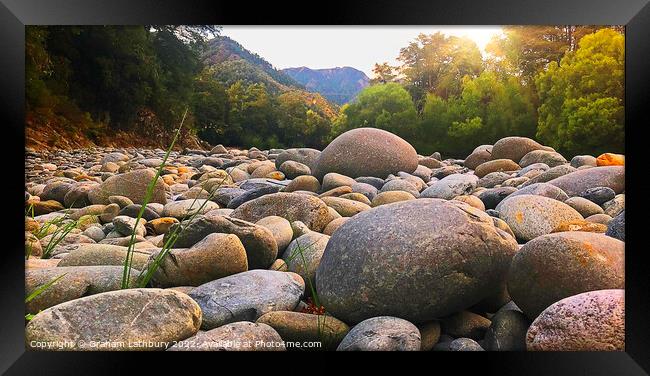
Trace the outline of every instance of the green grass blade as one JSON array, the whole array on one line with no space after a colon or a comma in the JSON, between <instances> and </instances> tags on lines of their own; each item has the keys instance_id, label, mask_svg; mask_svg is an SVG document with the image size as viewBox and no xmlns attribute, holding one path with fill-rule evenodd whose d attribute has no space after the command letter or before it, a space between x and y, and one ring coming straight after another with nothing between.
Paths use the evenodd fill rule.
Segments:
<instances>
[{"instance_id":1,"label":"green grass blade","mask_svg":"<svg viewBox=\"0 0 650 376\"><path fill-rule=\"evenodd\" d=\"M30 293L25 299L25 303L27 303L31 301L35 298L42 294L44 292L51 287L67 274L68 273L65 273L61 275L42 285L37 288Z\"/></svg>"},{"instance_id":2,"label":"green grass blade","mask_svg":"<svg viewBox=\"0 0 650 376\"><path fill-rule=\"evenodd\" d=\"M148 187L140 209L129 241L129 245L127 250L127 254L125 258L121 283L121 288L124 289L128 288L130 284L130 274L131 266L133 261L135 240L137 226L143 215L146 207L152 197L155 186L160 176L168 158L179 136L189 108L186 108L177 131L176 131L171 143L168 148L160 165L157 170L155 175Z\"/></svg>"}]
</instances>

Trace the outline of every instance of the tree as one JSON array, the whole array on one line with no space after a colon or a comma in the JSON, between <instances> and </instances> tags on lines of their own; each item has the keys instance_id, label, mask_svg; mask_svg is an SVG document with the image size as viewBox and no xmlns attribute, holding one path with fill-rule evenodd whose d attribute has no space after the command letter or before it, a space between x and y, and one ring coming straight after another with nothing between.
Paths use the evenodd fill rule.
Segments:
<instances>
[{"instance_id":1,"label":"tree","mask_svg":"<svg viewBox=\"0 0 650 376\"><path fill-rule=\"evenodd\" d=\"M482 56L476 44L471 40L465 37L447 36L439 32L432 35L420 34L417 39L401 50L398 59L403 63L399 70L405 77L406 85L418 108L422 108L422 102L427 92L433 93L443 98L447 98L460 93L462 78L466 76L475 77L479 75L482 70Z\"/></svg>"},{"instance_id":2,"label":"tree","mask_svg":"<svg viewBox=\"0 0 650 376\"><path fill-rule=\"evenodd\" d=\"M237 81L226 90L230 109L228 119L228 128L225 139L234 144L239 145L245 145L249 144L260 145L264 139L263 137L269 135L272 129L271 125L274 121L273 101L263 84L254 84L246 85L241 81Z\"/></svg>"},{"instance_id":3,"label":"tree","mask_svg":"<svg viewBox=\"0 0 650 376\"><path fill-rule=\"evenodd\" d=\"M515 79L511 77L502 78L494 72L485 71L475 78L465 77L462 82L462 90L461 95L444 99L434 94L427 95L419 127L421 136L416 141L423 152L440 151L448 155L464 157L477 145L494 142L503 137L515 135L533 137L535 130L535 112L526 89Z\"/></svg>"},{"instance_id":4,"label":"tree","mask_svg":"<svg viewBox=\"0 0 650 376\"><path fill-rule=\"evenodd\" d=\"M195 79L191 101L195 127L200 138L213 144L217 144L222 142L227 130L226 125L229 108L228 98L225 88L212 78L212 74L208 71L205 71Z\"/></svg>"},{"instance_id":5,"label":"tree","mask_svg":"<svg viewBox=\"0 0 650 376\"><path fill-rule=\"evenodd\" d=\"M341 108L342 119L335 128L340 132L359 127L373 127L386 130L408 139L413 137L416 121L416 111L412 100L408 92L400 85L396 83L390 83L370 86L361 91L355 101Z\"/></svg>"},{"instance_id":6,"label":"tree","mask_svg":"<svg viewBox=\"0 0 650 376\"><path fill-rule=\"evenodd\" d=\"M568 52L558 64L554 62L550 63L547 71L541 73L536 81L540 99L539 118L537 137L560 151L571 154L613 152L623 152L624 146L624 36L611 29L602 29L595 33L584 36L580 41L577 50Z\"/></svg>"},{"instance_id":7,"label":"tree","mask_svg":"<svg viewBox=\"0 0 650 376\"><path fill-rule=\"evenodd\" d=\"M371 79L370 83L375 84L379 83L384 84L393 81L396 77L395 71L395 67L391 66L386 62L380 64L376 63L373 68L372 71L374 75L373 79Z\"/></svg>"},{"instance_id":8,"label":"tree","mask_svg":"<svg viewBox=\"0 0 650 376\"><path fill-rule=\"evenodd\" d=\"M486 47L487 52L492 56L487 60L490 66L503 70L506 74L519 77L524 85L534 87L536 75L543 70L552 62L559 63L566 52L575 50L582 37L605 27L602 26L584 25L528 26L509 26L503 28L503 34L495 36ZM622 28L614 26L609 28L622 33Z\"/></svg>"}]
</instances>

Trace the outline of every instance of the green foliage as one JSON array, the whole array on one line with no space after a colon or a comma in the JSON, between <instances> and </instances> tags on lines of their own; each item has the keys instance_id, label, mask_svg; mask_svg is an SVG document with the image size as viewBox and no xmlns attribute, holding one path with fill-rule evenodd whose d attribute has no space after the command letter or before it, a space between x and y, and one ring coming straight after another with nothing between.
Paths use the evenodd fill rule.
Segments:
<instances>
[{"instance_id":1,"label":"green foliage","mask_svg":"<svg viewBox=\"0 0 650 376\"><path fill-rule=\"evenodd\" d=\"M444 98L460 94L462 78L466 76L475 77L482 71L482 56L476 44L471 40L464 37L448 36L439 32L431 35L420 34L417 38L406 47L401 49L398 59L403 63L399 69L405 78L406 86L411 94L418 108L422 109L422 101L427 93L433 93Z\"/></svg>"},{"instance_id":2,"label":"green foliage","mask_svg":"<svg viewBox=\"0 0 650 376\"><path fill-rule=\"evenodd\" d=\"M592 153L597 155L603 152L623 152L624 148L624 36L612 29L604 29L582 38L576 51L569 52L564 56L559 64L551 63L546 71L540 73L536 81L540 99L539 118L537 137L560 151L571 154Z\"/></svg>"},{"instance_id":3,"label":"green foliage","mask_svg":"<svg viewBox=\"0 0 650 376\"><path fill-rule=\"evenodd\" d=\"M361 91L355 101L345 106L341 110L343 115L340 122L338 122L336 128L339 133L355 128L364 127L373 127L383 129L408 139L414 135L416 120L416 110L409 93L400 85L396 83L387 83L368 87Z\"/></svg>"},{"instance_id":4,"label":"green foliage","mask_svg":"<svg viewBox=\"0 0 650 376\"><path fill-rule=\"evenodd\" d=\"M423 152L441 151L446 154L460 157L465 156L477 145L494 142L500 138L511 135L532 136L535 130L535 113L525 89L513 78L500 79L495 72L486 71L473 80L466 76L462 83L460 96L455 96L445 100L433 94L427 94L418 133L424 136L414 140Z\"/></svg>"}]
</instances>

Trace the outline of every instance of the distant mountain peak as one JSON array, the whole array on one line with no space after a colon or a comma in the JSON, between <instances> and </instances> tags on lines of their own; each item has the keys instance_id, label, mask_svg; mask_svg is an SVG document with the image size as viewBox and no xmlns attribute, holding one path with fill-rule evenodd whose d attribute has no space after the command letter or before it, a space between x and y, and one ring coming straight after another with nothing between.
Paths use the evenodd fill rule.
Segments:
<instances>
[{"instance_id":1,"label":"distant mountain peak","mask_svg":"<svg viewBox=\"0 0 650 376\"><path fill-rule=\"evenodd\" d=\"M364 88L369 85L369 79L364 72L349 66L314 69L303 66L299 67L282 69L281 71L304 86L307 90L319 93L326 98L338 104L343 104L348 102L355 98L358 93Z\"/></svg>"}]
</instances>

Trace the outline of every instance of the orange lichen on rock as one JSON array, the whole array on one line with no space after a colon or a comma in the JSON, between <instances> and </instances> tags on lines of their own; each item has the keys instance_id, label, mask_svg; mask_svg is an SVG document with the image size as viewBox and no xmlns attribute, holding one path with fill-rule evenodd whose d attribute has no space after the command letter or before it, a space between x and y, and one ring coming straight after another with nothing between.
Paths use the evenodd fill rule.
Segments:
<instances>
[{"instance_id":1,"label":"orange lichen on rock","mask_svg":"<svg viewBox=\"0 0 650 376\"><path fill-rule=\"evenodd\" d=\"M554 233L559 232L574 231L578 231L600 233L605 233L607 230L607 226L599 223L595 223L582 220L575 220L573 221L563 222L552 231Z\"/></svg>"},{"instance_id":2,"label":"orange lichen on rock","mask_svg":"<svg viewBox=\"0 0 650 376\"><path fill-rule=\"evenodd\" d=\"M518 211L515 215L515 218L518 223L522 223L523 221L523 213L519 212Z\"/></svg>"},{"instance_id":3,"label":"orange lichen on rock","mask_svg":"<svg viewBox=\"0 0 650 376\"><path fill-rule=\"evenodd\" d=\"M625 166L625 156L622 154L604 153L597 157L596 161L598 166Z\"/></svg>"}]
</instances>

